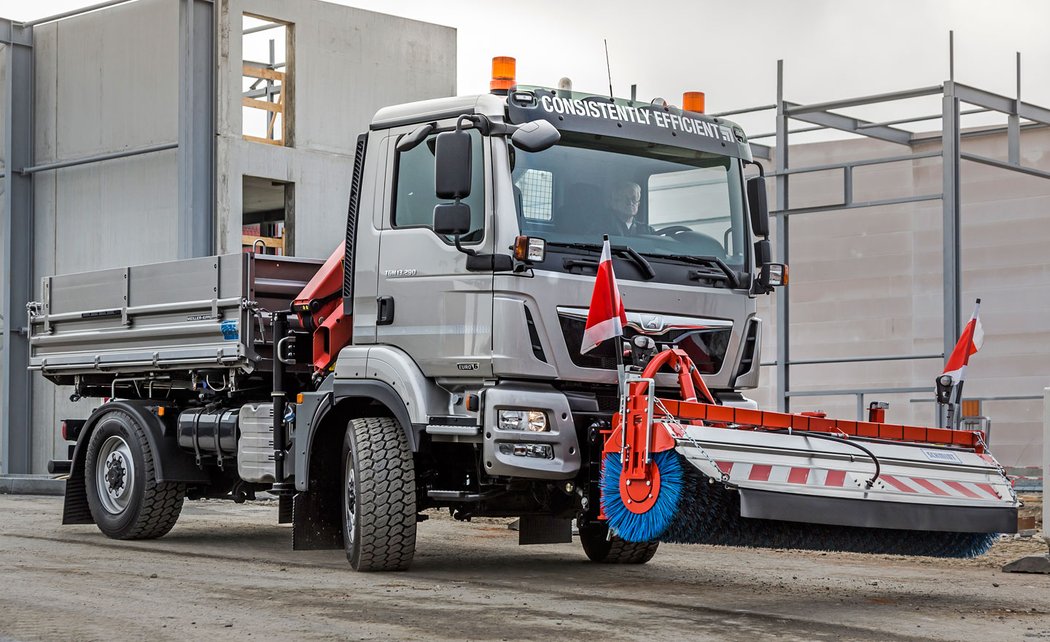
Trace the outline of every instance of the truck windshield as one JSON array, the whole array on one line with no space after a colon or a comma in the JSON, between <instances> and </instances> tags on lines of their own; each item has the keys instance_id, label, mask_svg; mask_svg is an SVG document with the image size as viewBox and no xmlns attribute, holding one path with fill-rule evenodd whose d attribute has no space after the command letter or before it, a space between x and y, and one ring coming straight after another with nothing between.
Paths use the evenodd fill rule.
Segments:
<instances>
[{"instance_id":1,"label":"truck windshield","mask_svg":"<svg viewBox=\"0 0 1050 642\"><path fill-rule=\"evenodd\" d=\"M609 234L614 245L626 245L646 256L685 260L697 257L715 258L742 270L746 262L747 239L739 164L734 158L694 150L604 137L565 134L561 143L543 152L531 153L513 150L513 180L518 219L522 234L544 238L549 244L601 244L603 234Z\"/></svg>"}]
</instances>

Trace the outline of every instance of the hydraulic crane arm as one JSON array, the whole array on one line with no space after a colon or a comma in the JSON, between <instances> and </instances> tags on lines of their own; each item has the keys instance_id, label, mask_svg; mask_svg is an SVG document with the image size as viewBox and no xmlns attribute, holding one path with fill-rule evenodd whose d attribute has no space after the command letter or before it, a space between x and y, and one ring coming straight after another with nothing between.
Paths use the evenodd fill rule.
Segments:
<instances>
[{"instance_id":1,"label":"hydraulic crane arm","mask_svg":"<svg viewBox=\"0 0 1050 642\"><path fill-rule=\"evenodd\" d=\"M343 309L341 297L344 273L343 269L344 247L341 243L292 303L292 309L297 315L304 329L312 332L312 364L317 372L324 372L330 368L342 347L350 343L352 331L351 317L343 313Z\"/></svg>"}]
</instances>

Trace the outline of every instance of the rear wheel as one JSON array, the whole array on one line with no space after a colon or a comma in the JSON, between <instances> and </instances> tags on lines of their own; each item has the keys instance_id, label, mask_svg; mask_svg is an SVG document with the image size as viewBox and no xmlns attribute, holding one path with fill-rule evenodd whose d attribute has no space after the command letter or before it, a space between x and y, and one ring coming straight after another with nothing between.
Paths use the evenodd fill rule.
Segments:
<instances>
[{"instance_id":1,"label":"rear wheel","mask_svg":"<svg viewBox=\"0 0 1050 642\"><path fill-rule=\"evenodd\" d=\"M184 485L176 483L161 483L157 481L154 460L144 429L126 412L116 410L107 413L100 419L89 440L85 461L85 477L88 504L93 519L104 534L115 539L148 539L160 537L169 532L176 522L181 511L185 490Z\"/></svg>"},{"instance_id":2,"label":"rear wheel","mask_svg":"<svg viewBox=\"0 0 1050 642\"><path fill-rule=\"evenodd\" d=\"M416 532L416 493L413 458L405 436L398 423L391 417L351 419L347 429L343 447L344 474L343 479L343 532L346 555L352 567L359 571L391 571L408 569L414 555Z\"/></svg>"},{"instance_id":3,"label":"rear wheel","mask_svg":"<svg viewBox=\"0 0 1050 642\"><path fill-rule=\"evenodd\" d=\"M592 522L579 527L579 536L585 552L590 560L598 563L617 564L644 564L653 558L657 551L660 542L650 542L638 543L628 542L615 536L609 537L608 526L602 523Z\"/></svg>"}]
</instances>

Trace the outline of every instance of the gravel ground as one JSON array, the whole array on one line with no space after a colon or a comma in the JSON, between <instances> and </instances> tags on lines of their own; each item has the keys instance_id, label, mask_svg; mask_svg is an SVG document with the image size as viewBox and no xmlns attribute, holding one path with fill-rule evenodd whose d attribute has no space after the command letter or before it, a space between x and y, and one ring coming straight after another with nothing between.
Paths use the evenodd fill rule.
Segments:
<instances>
[{"instance_id":1,"label":"gravel ground","mask_svg":"<svg viewBox=\"0 0 1050 642\"><path fill-rule=\"evenodd\" d=\"M370 639L466 639L919 640L1050 640L1050 576L1000 573L1002 563L1047 550L1041 540L1004 540L976 561L665 545L646 566L604 566L588 563L578 544L520 547L502 519L460 524L438 514L420 525L416 559L410 572L388 574L352 573L340 551L291 552L289 527L276 526L276 505L268 501L242 506L219 502L188 502L177 527L162 540L123 543L106 539L92 526L60 526L61 498L0 496L0 640Z\"/></svg>"}]
</instances>

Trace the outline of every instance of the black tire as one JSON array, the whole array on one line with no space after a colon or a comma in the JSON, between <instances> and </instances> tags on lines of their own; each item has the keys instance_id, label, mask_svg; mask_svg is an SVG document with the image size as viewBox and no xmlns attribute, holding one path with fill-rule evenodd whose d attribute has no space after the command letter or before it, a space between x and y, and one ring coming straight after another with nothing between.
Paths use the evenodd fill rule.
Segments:
<instances>
[{"instance_id":1,"label":"black tire","mask_svg":"<svg viewBox=\"0 0 1050 642\"><path fill-rule=\"evenodd\" d=\"M105 414L99 421L88 442L84 469L88 505L94 522L105 535L114 539L149 539L161 537L170 531L179 517L185 493L185 485L176 483L157 483L154 460L144 429L126 412L115 410Z\"/></svg>"},{"instance_id":2,"label":"black tire","mask_svg":"<svg viewBox=\"0 0 1050 642\"><path fill-rule=\"evenodd\" d=\"M394 419L385 417L352 419L347 428L343 448L342 519L346 555L352 567L358 571L397 571L408 569L414 555L416 535L416 489L413 458L403 431Z\"/></svg>"},{"instance_id":3,"label":"black tire","mask_svg":"<svg viewBox=\"0 0 1050 642\"><path fill-rule=\"evenodd\" d=\"M593 562L609 564L644 564L653 558L657 551L660 542L631 543L616 537L608 538L608 528L605 524L593 522L579 527L579 537L588 558Z\"/></svg>"}]
</instances>

